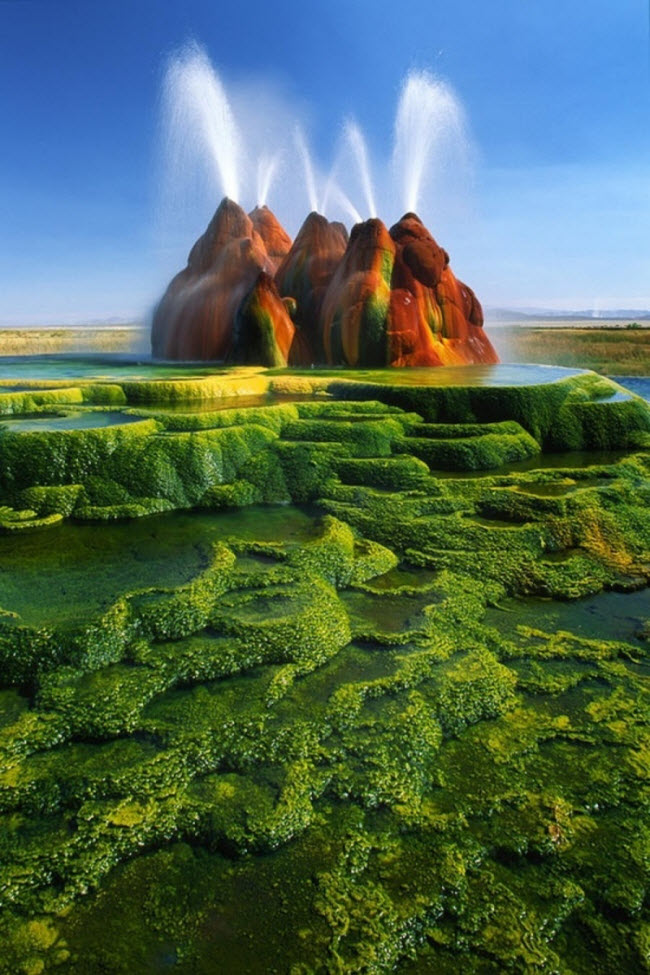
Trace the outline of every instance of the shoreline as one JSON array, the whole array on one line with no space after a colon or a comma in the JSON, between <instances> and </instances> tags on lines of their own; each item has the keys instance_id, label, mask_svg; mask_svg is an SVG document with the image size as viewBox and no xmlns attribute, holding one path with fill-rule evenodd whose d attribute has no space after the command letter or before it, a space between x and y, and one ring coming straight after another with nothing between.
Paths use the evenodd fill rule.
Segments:
<instances>
[{"instance_id":1,"label":"shoreline","mask_svg":"<svg viewBox=\"0 0 650 975\"><path fill-rule=\"evenodd\" d=\"M590 369L603 375L636 377L650 375L650 322L643 322L634 327L616 320L586 320L570 321L526 320L519 322L487 323L486 330L503 363L531 363ZM33 326L0 328L0 357L101 354L146 354L150 352L149 329L143 324L109 325Z\"/></svg>"}]
</instances>

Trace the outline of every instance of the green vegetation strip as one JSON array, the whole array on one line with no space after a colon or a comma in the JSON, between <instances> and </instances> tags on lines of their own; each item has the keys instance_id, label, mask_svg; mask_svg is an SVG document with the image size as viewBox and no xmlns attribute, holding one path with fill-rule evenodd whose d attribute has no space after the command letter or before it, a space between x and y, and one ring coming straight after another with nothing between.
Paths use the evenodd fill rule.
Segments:
<instances>
[{"instance_id":1,"label":"green vegetation strip","mask_svg":"<svg viewBox=\"0 0 650 975\"><path fill-rule=\"evenodd\" d=\"M329 388L328 399L200 413L166 412L162 403L140 417L134 392L122 386L129 423L93 428L0 433L0 821L0 971L15 973L253 972L364 973L636 972L648 970L650 935L649 729L650 426L648 406L593 377L583 376L538 387L474 391L352 383ZM116 407L115 392L57 401L55 409ZM588 451L580 465L543 466L548 450ZM19 415L53 406L31 398L5 401ZM581 608L604 599L617 628Z\"/></svg>"}]
</instances>

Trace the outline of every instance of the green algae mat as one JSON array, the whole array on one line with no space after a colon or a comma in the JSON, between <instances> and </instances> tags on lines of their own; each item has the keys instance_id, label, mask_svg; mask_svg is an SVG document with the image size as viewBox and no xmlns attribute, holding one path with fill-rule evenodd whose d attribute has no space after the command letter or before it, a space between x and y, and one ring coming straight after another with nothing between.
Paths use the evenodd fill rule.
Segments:
<instances>
[{"instance_id":1,"label":"green algae mat","mask_svg":"<svg viewBox=\"0 0 650 975\"><path fill-rule=\"evenodd\" d=\"M523 372L444 384L425 375L267 372L251 369L142 377L92 374L81 368L75 381L7 376L0 403L0 971L10 973L288 973L634 973L650 969L650 408L642 400L592 373Z\"/></svg>"}]
</instances>

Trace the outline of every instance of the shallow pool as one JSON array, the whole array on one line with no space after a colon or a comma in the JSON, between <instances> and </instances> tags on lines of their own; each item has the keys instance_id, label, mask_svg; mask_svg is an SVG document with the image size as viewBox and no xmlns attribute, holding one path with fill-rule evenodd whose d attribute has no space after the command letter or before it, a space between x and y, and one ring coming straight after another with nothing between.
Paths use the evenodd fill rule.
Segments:
<instances>
[{"instance_id":1,"label":"shallow pool","mask_svg":"<svg viewBox=\"0 0 650 975\"><path fill-rule=\"evenodd\" d=\"M12 417L3 417L0 423L0 429L15 433L49 430L95 429L108 426L125 424L141 420L140 416L133 416L123 412L111 411L103 412L89 410L64 413L43 413L30 416Z\"/></svg>"},{"instance_id":2,"label":"shallow pool","mask_svg":"<svg viewBox=\"0 0 650 975\"><path fill-rule=\"evenodd\" d=\"M68 522L49 529L47 533L22 533L0 536L0 608L20 614L25 622L35 625L79 622L105 611L120 595L139 588L177 586L189 581L207 566L211 543L233 537L244 542L261 541L300 542L312 532L317 516L312 510L293 506L276 505L251 507L215 513L179 512L111 523L76 524Z\"/></svg>"}]
</instances>

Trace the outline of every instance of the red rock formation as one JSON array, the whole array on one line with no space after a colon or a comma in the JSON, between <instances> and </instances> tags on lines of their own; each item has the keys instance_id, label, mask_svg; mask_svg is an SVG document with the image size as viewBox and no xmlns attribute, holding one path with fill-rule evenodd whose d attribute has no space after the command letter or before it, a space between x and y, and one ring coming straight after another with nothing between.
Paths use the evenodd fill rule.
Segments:
<instances>
[{"instance_id":1,"label":"red rock formation","mask_svg":"<svg viewBox=\"0 0 650 975\"><path fill-rule=\"evenodd\" d=\"M483 320L481 307L472 291L456 279L450 267L448 253L439 246L415 214L409 213L390 229L390 234L396 244L397 250L392 282L390 329L393 336L392 365L446 365L481 362L494 364L498 358L482 328Z\"/></svg>"},{"instance_id":2,"label":"red rock formation","mask_svg":"<svg viewBox=\"0 0 650 975\"><path fill-rule=\"evenodd\" d=\"M347 231L343 224L329 221L322 215L312 211L305 220L289 252L278 269L275 279L280 295L294 298L296 302L294 322L300 333L301 354L291 360L296 364L306 364L322 360L321 342L319 323L322 300L333 275L345 251L348 240Z\"/></svg>"},{"instance_id":3,"label":"red rock formation","mask_svg":"<svg viewBox=\"0 0 650 975\"><path fill-rule=\"evenodd\" d=\"M482 310L473 292L455 278L450 268L448 255L434 240L415 214L407 214L388 232L380 220L370 220L353 228L348 248L323 301L321 321L324 348L328 362L362 366L426 366L499 361L482 328Z\"/></svg>"},{"instance_id":4,"label":"red rock formation","mask_svg":"<svg viewBox=\"0 0 650 975\"><path fill-rule=\"evenodd\" d=\"M255 229L252 221L238 204L228 198L224 197L204 233L195 243L190 252L188 259L188 268L196 275L212 270L224 246L233 240L248 238L261 250L265 249L264 242Z\"/></svg>"},{"instance_id":5,"label":"red rock formation","mask_svg":"<svg viewBox=\"0 0 650 975\"><path fill-rule=\"evenodd\" d=\"M389 340L387 327L391 289L391 280L396 250L395 244L381 220L371 219L353 228L347 249L332 278L323 300L321 317L322 339L327 362L382 367L390 360Z\"/></svg>"},{"instance_id":6,"label":"red rock formation","mask_svg":"<svg viewBox=\"0 0 650 975\"><path fill-rule=\"evenodd\" d=\"M453 276L447 253L436 242L415 214L406 214L389 232L378 218L355 225L349 240L344 226L313 212L307 217L293 244L268 207L256 207L248 217L238 205L224 198L207 229L191 249L187 267L172 280L155 313L152 329L152 348L156 357L191 360L217 360L273 366L302 365L318 362L366 367L401 366L427 366L499 361L483 329L482 309L472 290Z\"/></svg>"},{"instance_id":7,"label":"red rock formation","mask_svg":"<svg viewBox=\"0 0 650 975\"><path fill-rule=\"evenodd\" d=\"M262 239L268 255L274 265L274 271L278 268L290 250L292 243L291 239L267 205L258 206L248 214L255 230Z\"/></svg>"},{"instance_id":8,"label":"red rock formation","mask_svg":"<svg viewBox=\"0 0 650 975\"><path fill-rule=\"evenodd\" d=\"M224 198L205 232L194 245L189 255L187 267L173 279L155 312L152 327L152 350L155 357L185 360L221 360L253 362L265 365L285 365L295 329L271 277L275 269L275 262L268 254L261 234L257 232L252 221L236 203ZM269 210L269 218L264 221L267 230L277 222ZM243 335L249 348L244 353Z\"/></svg>"},{"instance_id":9,"label":"red rock formation","mask_svg":"<svg viewBox=\"0 0 650 975\"><path fill-rule=\"evenodd\" d=\"M231 349L227 360L240 364L261 364L280 367L286 366L294 339L295 329L285 303L280 297L273 278L263 270L258 276L254 286L238 308Z\"/></svg>"}]
</instances>

